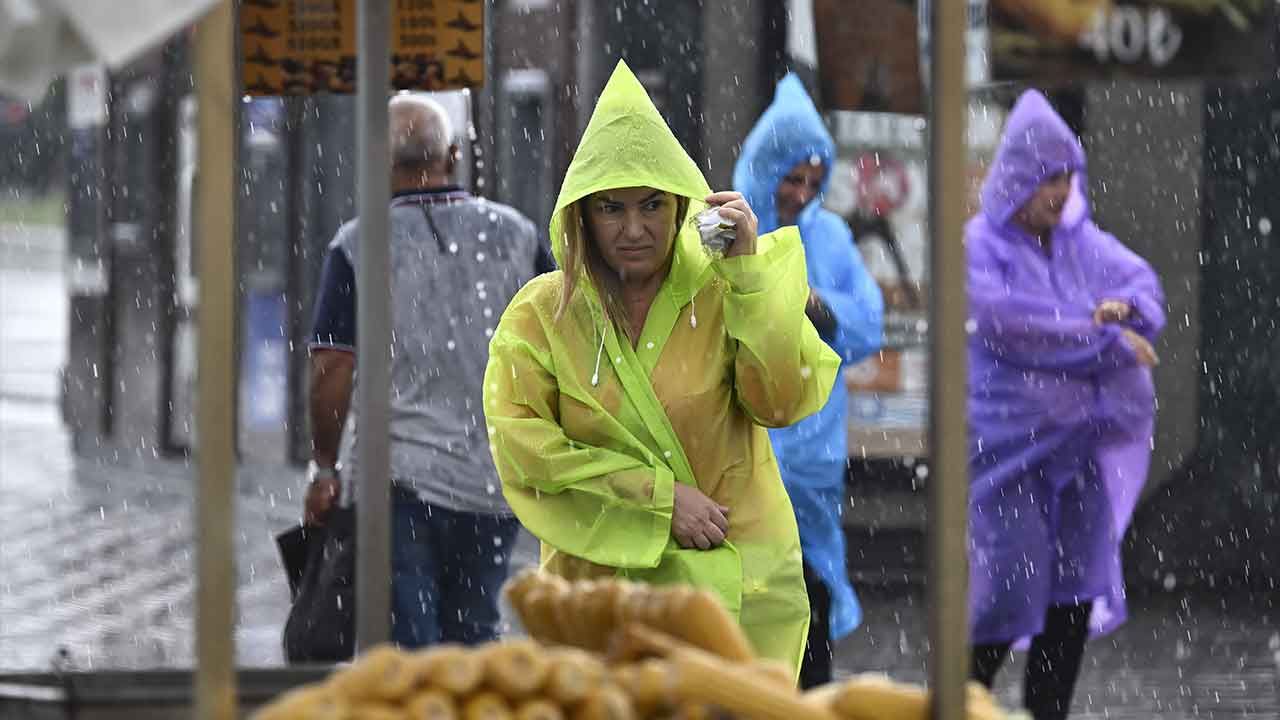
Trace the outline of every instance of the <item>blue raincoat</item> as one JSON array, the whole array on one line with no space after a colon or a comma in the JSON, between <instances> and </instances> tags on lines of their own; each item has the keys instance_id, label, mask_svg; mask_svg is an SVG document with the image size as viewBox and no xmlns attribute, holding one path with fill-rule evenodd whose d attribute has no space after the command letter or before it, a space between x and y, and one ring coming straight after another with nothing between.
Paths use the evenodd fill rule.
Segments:
<instances>
[{"instance_id":1,"label":"blue raincoat","mask_svg":"<svg viewBox=\"0 0 1280 720\"><path fill-rule=\"evenodd\" d=\"M847 389L841 374L822 411L789 427L772 430L769 434L797 517L804 558L829 588L832 600L830 626L832 640L845 636L861 623L861 610L848 577L841 517L848 452ZM881 347L883 300L878 287L865 268L846 222L821 206L821 193L798 214L797 222L805 252L809 283L834 315L838 324L833 336L823 339L839 354L845 366L862 359ZM773 101L747 137L734 171L734 187L747 198L759 221L759 233L773 232L779 225L775 197L781 181L791 168L816 156L825 168L821 191L827 190L835 157L835 145L810 97L797 77L791 73L780 82Z\"/></svg>"}]
</instances>

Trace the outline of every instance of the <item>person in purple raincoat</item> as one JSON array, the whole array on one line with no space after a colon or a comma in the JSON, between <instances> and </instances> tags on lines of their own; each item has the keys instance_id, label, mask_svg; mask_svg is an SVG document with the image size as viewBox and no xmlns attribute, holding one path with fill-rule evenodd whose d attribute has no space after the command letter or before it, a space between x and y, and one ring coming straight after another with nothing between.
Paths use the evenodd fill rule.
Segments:
<instances>
[{"instance_id":1,"label":"person in purple raincoat","mask_svg":"<svg viewBox=\"0 0 1280 720\"><path fill-rule=\"evenodd\" d=\"M1040 92L1028 91L1017 101L982 189L981 209L965 226L970 317L969 363L971 624L974 678L990 687L1014 642L1030 638L1023 702L1037 720L1066 717L1088 634L1110 632L1126 618L1119 545L1147 472L1154 420L1153 345L1164 324L1164 299L1158 278L1146 262L1092 222L1085 192L1085 159L1081 143Z\"/></svg>"}]
</instances>

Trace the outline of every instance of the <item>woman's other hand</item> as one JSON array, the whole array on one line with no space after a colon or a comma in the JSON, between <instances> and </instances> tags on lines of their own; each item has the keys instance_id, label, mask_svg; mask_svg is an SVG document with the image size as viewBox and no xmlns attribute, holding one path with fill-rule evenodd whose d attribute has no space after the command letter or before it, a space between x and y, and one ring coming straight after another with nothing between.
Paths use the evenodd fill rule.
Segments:
<instances>
[{"instance_id":1,"label":"woman's other hand","mask_svg":"<svg viewBox=\"0 0 1280 720\"><path fill-rule=\"evenodd\" d=\"M716 503L695 487L678 482L675 485L671 529L672 535L680 546L687 549L709 550L720 545L724 542L729 526L727 518L729 508Z\"/></svg>"},{"instance_id":2,"label":"woman's other hand","mask_svg":"<svg viewBox=\"0 0 1280 720\"><path fill-rule=\"evenodd\" d=\"M1132 308L1128 302L1114 299L1105 299L1098 304L1093 315L1094 322L1099 325L1110 323L1121 323L1127 321L1132 313Z\"/></svg>"},{"instance_id":3,"label":"woman's other hand","mask_svg":"<svg viewBox=\"0 0 1280 720\"><path fill-rule=\"evenodd\" d=\"M725 250L725 258L755 254L758 225L757 218L742 194L734 191L721 191L708 196L705 200L710 206L718 208L722 217L735 225L735 240L731 246Z\"/></svg>"},{"instance_id":4,"label":"woman's other hand","mask_svg":"<svg viewBox=\"0 0 1280 720\"><path fill-rule=\"evenodd\" d=\"M1133 330L1126 328L1123 332L1123 338L1134 353L1139 364L1148 367L1154 367L1159 363L1159 359L1150 342L1145 338Z\"/></svg>"}]
</instances>

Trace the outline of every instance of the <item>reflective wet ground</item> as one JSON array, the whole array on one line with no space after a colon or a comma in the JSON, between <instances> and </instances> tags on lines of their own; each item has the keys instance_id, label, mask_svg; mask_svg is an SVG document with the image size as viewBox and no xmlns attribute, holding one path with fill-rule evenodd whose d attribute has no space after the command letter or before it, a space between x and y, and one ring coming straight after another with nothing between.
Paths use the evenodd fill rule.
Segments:
<instances>
[{"instance_id":1,"label":"reflective wet ground","mask_svg":"<svg viewBox=\"0 0 1280 720\"><path fill-rule=\"evenodd\" d=\"M1219 595L1207 589L1176 590L1169 592L1135 592L1131 598L1131 620L1111 636L1092 641L1087 649L1072 717L1117 719L1230 718L1280 718L1280 618L1276 597L1264 593ZM865 624L837 646L837 664L841 672L885 671L899 679L923 682L927 650L924 591L920 586L859 587L866 617ZM998 679L998 692L1007 707L1019 703L1024 654L1017 654Z\"/></svg>"}]
</instances>

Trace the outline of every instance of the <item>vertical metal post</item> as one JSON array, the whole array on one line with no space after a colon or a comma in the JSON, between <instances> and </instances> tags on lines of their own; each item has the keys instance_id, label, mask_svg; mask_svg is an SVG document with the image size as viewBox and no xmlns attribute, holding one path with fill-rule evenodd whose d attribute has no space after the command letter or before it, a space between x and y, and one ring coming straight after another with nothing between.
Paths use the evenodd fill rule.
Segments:
<instances>
[{"instance_id":1,"label":"vertical metal post","mask_svg":"<svg viewBox=\"0 0 1280 720\"><path fill-rule=\"evenodd\" d=\"M287 313L290 344L288 377L288 447L284 455L289 462L305 462L310 456L310 431L307 415L307 370L309 363L307 344L308 325L311 315L313 293L310 278L317 274L316 263L308 259L317 254L318 248L309 247L310 236L304 188L309 184L311 166L306 163L305 112L307 105L305 97L289 97L284 100L285 108L286 206L285 232L288 245L286 280Z\"/></svg>"},{"instance_id":2,"label":"vertical metal post","mask_svg":"<svg viewBox=\"0 0 1280 720\"><path fill-rule=\"evenodd\" d=\"M234 176L236 156L235 126L236 96L232 0L223 0L200 22L196 36L196 86L198 102L198 167L196 233L199 244L200 267L198 337L198 436L197 443L198 491L194 513L197 519L197 665L195 677L196 717L205 720L232 720L236 715L236 694L234 670L234 596L236 585L233 538L235 451L234 427L235 317L236 294L234 217L236 190Z\"/></svg>"},{"instance_id":3,"label":"vertical metal post","mask_svg":"<svg viewBox=\"0 0 1280 720\"><path fill-rule=\"evenodd\" d=\"M357 206L360 242L357 275L357 405L360 484L357 499L357 651L362 651L388 640L390 633L390 513L389 470L390 306L388 236L390 189L390 157L387 101L390 75L390 8L388 0L361 0L358 7L357 114Z\"/></svg>"},{"instance_id":4,"label":"vertical metal post","mask_svg":"<svg viewBox=\"0 0 1280 720\"><path fill-rule=\"evenodd\" d=\"M959 720L965 717L965 684L969 673L967 519L968 488L966 335L967 303L965 281L965 254L962 235L966 173L966 123L965 40L967 3L950 0L933 0L930 5L931 72L929 221L933 236L931 245L930 422L930 440L933 474L929 486L928 562L931 716L935 720Z\"/></svg>"}]
</instances>

